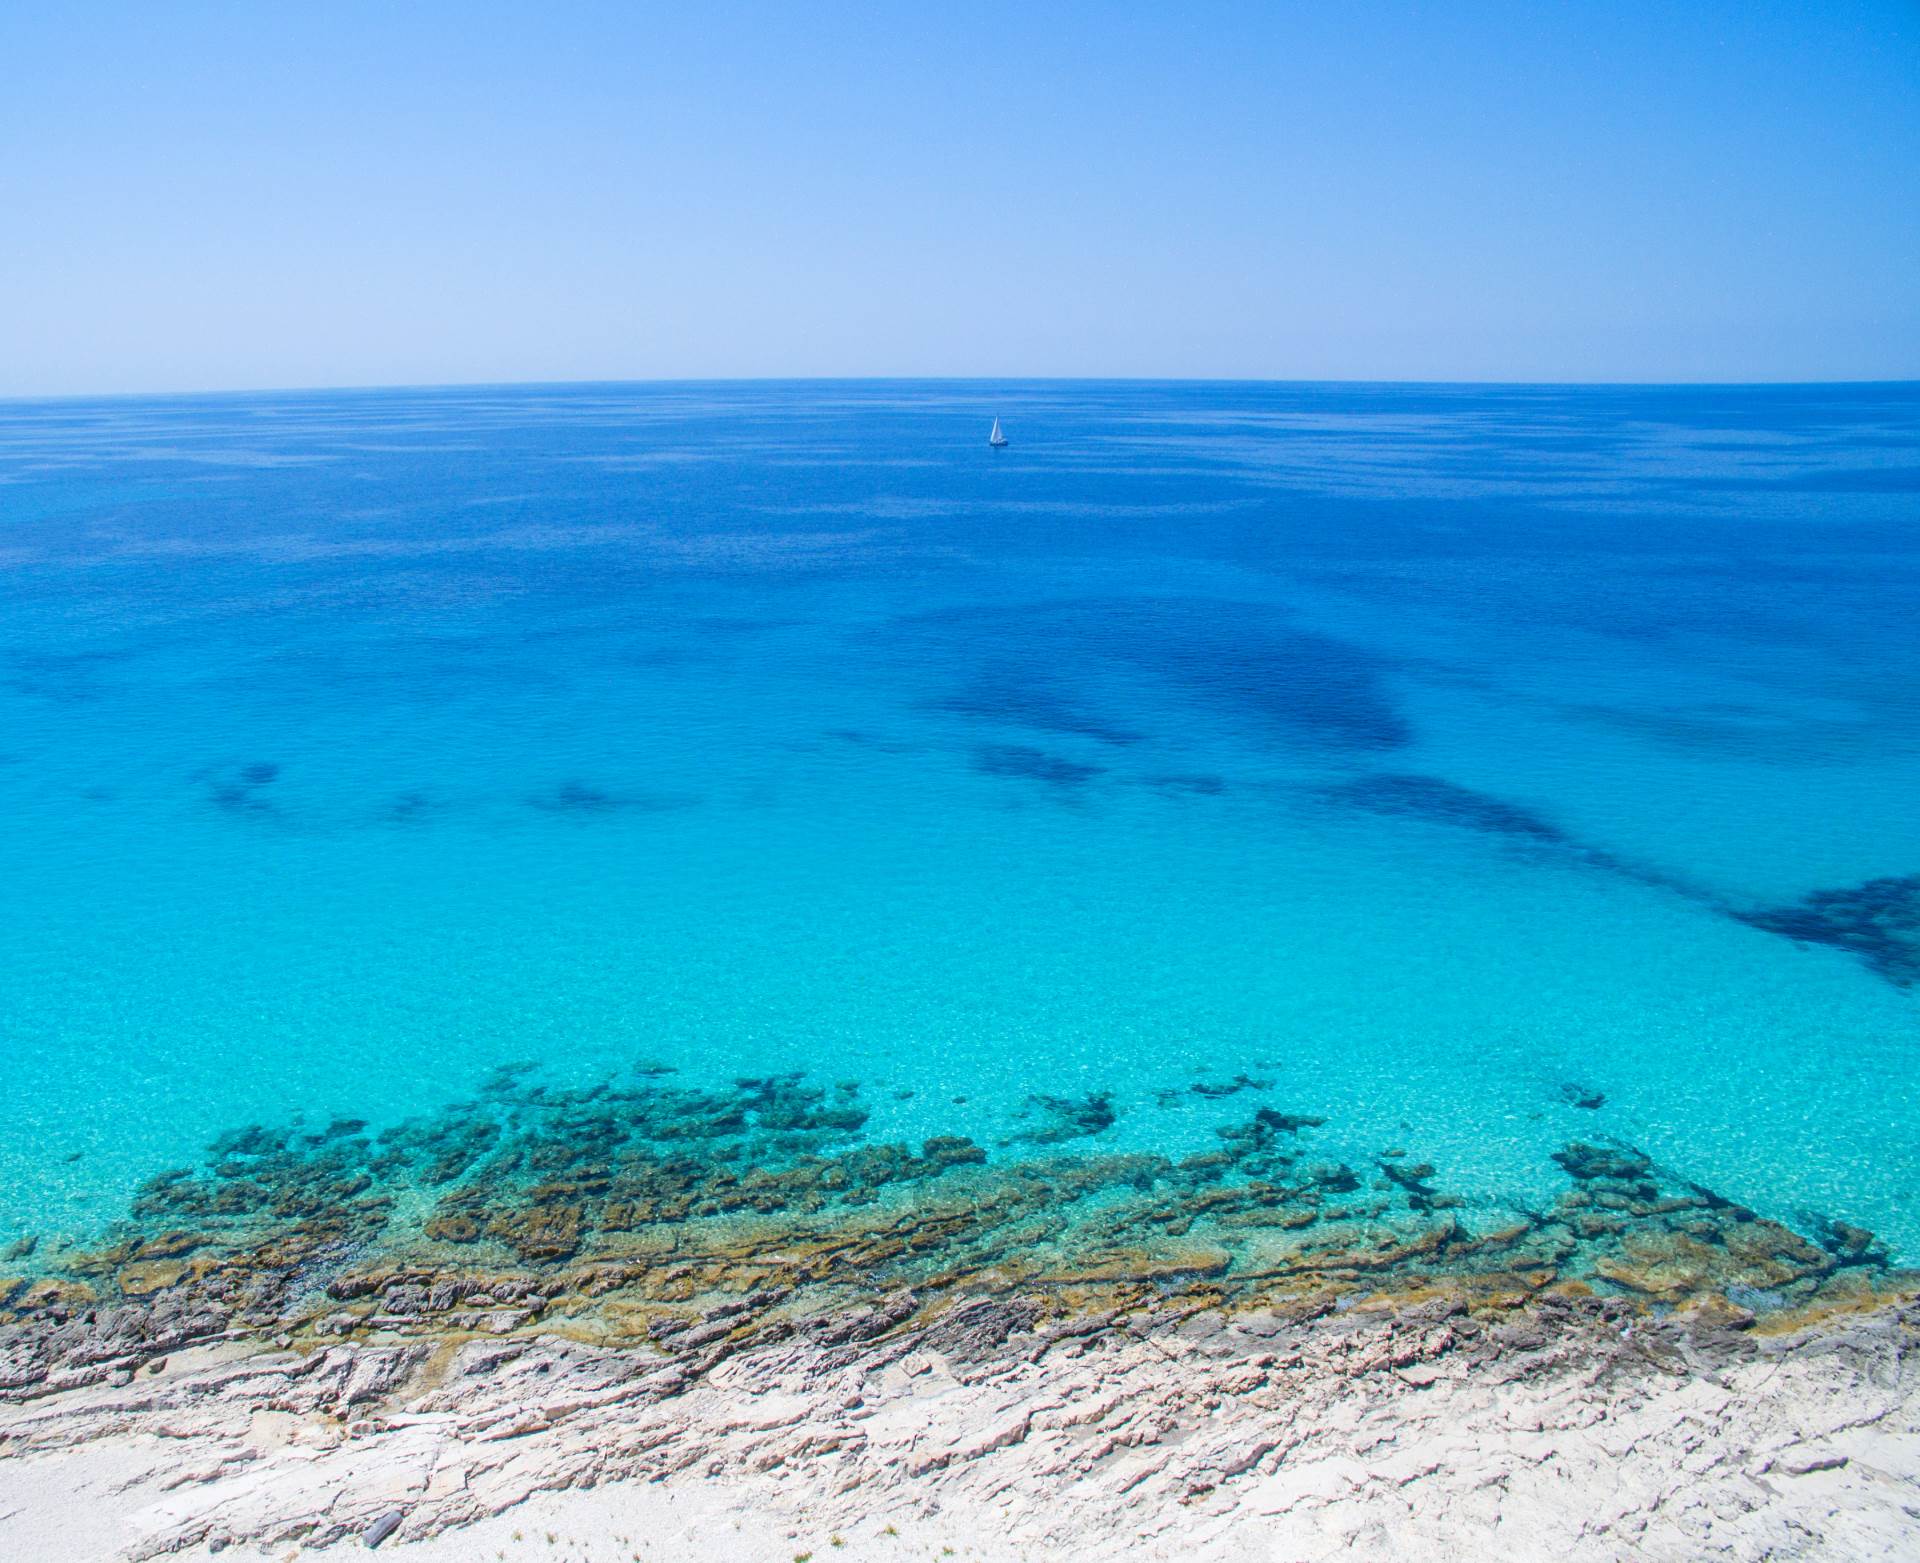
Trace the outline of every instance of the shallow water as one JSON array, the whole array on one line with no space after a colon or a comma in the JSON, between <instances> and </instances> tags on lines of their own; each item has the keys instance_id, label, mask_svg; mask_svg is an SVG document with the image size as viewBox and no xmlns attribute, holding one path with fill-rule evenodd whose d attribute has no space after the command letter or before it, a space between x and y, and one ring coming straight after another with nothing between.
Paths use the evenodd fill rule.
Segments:
<instances>
[{"instance_id":1,"label":"shallow water","mask_svg":"<svg viewBox=\"0 0 1920 1563\"><path fill-rule=\"evenodd\" d=\"M9 404L0 408L0 1050L0 1236L96 1232L144 1181L241 1125L348 1115L381 1127L470 1098L499 1064L526 1061L556 1087L670 1078L687 1089L788 1072L859 1084L865 1142L968 1135L990 1156L1204 1153L1260 1105L1318 1117L1313 1154L1367 1168L1390 1146L1430 1160L1465 1212L1543 1208L1569 1185L1553 1155L1572 1140L1632 1144L1677 1174L1808 1231L1826 1217L1873 1229L1904 1260L1920 1254L1920 765L1920 387L1628 390L933 383L533 388ZM1034 1097L1108 1107L1075 1117Z\"/></svg>"}]
</instances>

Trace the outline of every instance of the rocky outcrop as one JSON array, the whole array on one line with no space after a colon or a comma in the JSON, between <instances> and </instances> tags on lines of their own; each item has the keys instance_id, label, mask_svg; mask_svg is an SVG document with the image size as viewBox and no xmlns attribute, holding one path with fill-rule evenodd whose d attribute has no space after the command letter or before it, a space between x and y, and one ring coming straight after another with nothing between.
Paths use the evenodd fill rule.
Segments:
<instances>
[{"instance_id":1,"label":"rocky outcrop","mask_svg":"<svg viewBox=\"0 0 1920 1563\"><path fill-rule=\"evenodd\" d=\"M362 1122L243 1128L216 1141L202 1166L162 1174L94 1245L38 1244L0 1276L0 1513L111 1450L134 1529L113 1544L134 1556L203 1544L362 1541L388 1549L499 1513L534 1492L628 1479L717 1482L757 1510L852 1521L878 1504L979 1513L981 1530L1013 1550L1121 1551L1144 1535L1183 1552L1282 1546L1281 1556L1357 1555L1614 1557L1771 1556L1836 1512L1867 1557L1913 1504L1912 1300L1920 1285L1869 1231L1823 1214L1794 1229L1697 1185L1619 1141L1568 1143L1554 1158L1566 1183L1544 1210L1470 1208L1435 1165L1394 1146L1355 1166L1316 1149L1320 1117L1264 1104L1217 1127L1215 1148L1186 1158L1084 1149L1114 1121L1106 1093L1036 1099L1023 1150L1003 1157L952 1134L909 1145L866 1141L859 1086L778 1075L696 1090L642 1070L633 1084L561 1092L506 1069L472 1099L375 1135ZM1527 1554L1505 1540L1521 1524L1553 1545Z\"/></svg>"},{"instance_id":2,"label":"rocky outcrop","mask_svg":"<svg viewBox=\"0 0 1920 1563\"><path fill-rule=\"evenodd\" d=\"M65 1463L118 1444L116 1556L135 1560L199 1546L323 1546L356 1539L404 1556L410 1542L508 1511L540 1491L634 1482L686 1488L826 1533L909 1514L960 1526L972 1548L1061 1557L1180 1556L1624 1558L1907 1557L1920 1481L1920 1384L1912 1354L1920 1315L1899 1307L1776 1337L1721 1311L1648 1322L1621 1301L1552 1297L1488 1318L1458 1300L1300 1316L1178 1307L1049 1322L1031 1305L976 1298L926 1318L902 1297L801 1329L712 1335L668 1349L599 1346L549 1333L444 1344L371 1340L294 1352L193 1347L130 1382L73 1387L0 1412L0 1509L29 1512L61 1487ZM630 1513L612 1488L606 1510Z\"/></svg>"}]
</instances>

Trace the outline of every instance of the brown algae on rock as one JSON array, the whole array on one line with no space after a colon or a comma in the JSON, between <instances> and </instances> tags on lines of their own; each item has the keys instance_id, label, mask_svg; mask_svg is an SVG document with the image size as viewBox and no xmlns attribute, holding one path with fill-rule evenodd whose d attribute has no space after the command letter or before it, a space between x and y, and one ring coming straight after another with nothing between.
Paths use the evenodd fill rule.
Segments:
<instances>
[{"instance_id":1,"label":"brown algae on rock","mask_svg":"<svg viewBox=\"0 0 1920 1563\"><path fill-rule=\"evenodd\" d=\"M917 1145L867 1140L859 1086L781 1074L698 1088L644 1072L635 1084L557 1090L510 1066L467 1099L376 1133L350 1118L318 1130L250 1125L215 1140L201 1166L154 1177L103 1241L0 1280L6 1358L0 1389L23 1394L215 1332L321 1339L368 1335L508 1335L533 1325L682 1355L810 1318L886 1306L925 1316L975 1296L1016 1298L1050 1316L1122 1310L1184 1297L1225 1310L1318 1307L1364 1292L1376 1303L1447 1295L1481 1307L1508 1307L1549 1294L1601 1294L1639 1311L1711 1305L1742 1317L1792 1318L1914 1289L1868 1232L1827 1218L1806 1236L1670 1173L1630 1146L1571 1142L1554 1156L1569 1184L1548 1210L1475 1219L1430 1162L1383 1155L1363 1174L1314 1150L1320 1118L1265 1106L1216 1130L1217 1151L1184 1158L1079 1148L1112 1121L1109 1097L1040 1098L1017 1149L994 1157L966 1136L936 1134Z\"/></svg>"}]
</instances>

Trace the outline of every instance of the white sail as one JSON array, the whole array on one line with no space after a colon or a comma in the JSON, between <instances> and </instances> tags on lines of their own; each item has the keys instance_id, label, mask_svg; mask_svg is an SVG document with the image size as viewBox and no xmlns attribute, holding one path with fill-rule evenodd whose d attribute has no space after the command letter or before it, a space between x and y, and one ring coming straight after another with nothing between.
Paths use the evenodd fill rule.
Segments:
<instances>
[{"instance_id":1,"label":"white sail","mask_svg":"<svg viewBox=\"0 0 1920 1563\"><path fill-rule=\"evenodd\" d=\"M989 439L989 444L993 446L1001 446L1007 443L1002 433L999 419L995 417Z\"/></svg>"}]
</instances>

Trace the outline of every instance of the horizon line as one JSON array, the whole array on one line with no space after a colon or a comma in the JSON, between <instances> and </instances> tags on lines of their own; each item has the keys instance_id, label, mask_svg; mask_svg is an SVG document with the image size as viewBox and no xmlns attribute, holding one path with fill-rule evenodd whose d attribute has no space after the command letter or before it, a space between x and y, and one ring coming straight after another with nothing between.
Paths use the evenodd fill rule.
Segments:
<instances>
[{"instance_id":1,"label":"horizon line","mask_svg":"<svg viewBox=\"0 0 1920 1563\"><path fill-rule=\"evenodd\" d=\"M0 392L0 404L277 396L534 389L699 386L837 385L841 386L918 384L1000 386L1072 385L1305 386L1551 390L1823 389L1920 386L1920 376L1829 379L1588 379L1568 380L1480 378L1451 379L1347 377L1289 378L1189 375L732 375L556 379L348 382L329 384L154 388L110 391Z\"/></svg>"}]
</instances>

